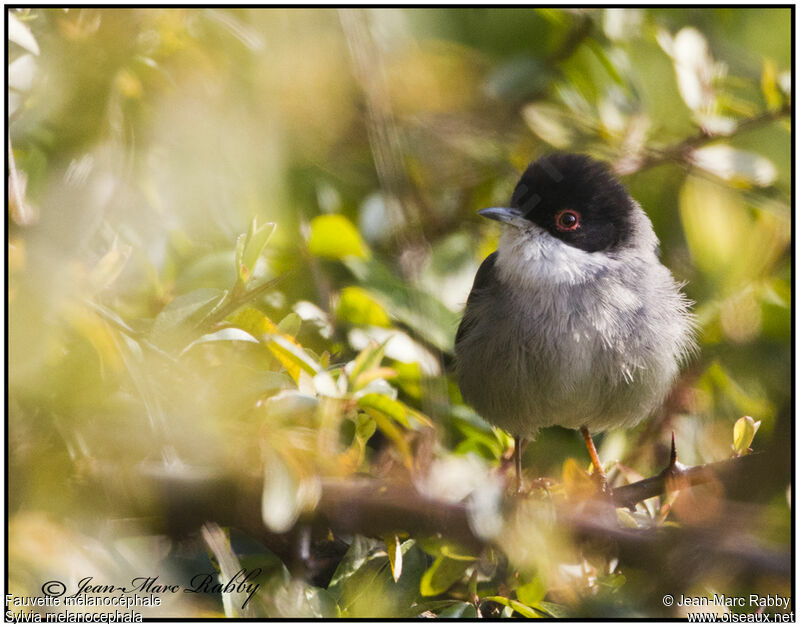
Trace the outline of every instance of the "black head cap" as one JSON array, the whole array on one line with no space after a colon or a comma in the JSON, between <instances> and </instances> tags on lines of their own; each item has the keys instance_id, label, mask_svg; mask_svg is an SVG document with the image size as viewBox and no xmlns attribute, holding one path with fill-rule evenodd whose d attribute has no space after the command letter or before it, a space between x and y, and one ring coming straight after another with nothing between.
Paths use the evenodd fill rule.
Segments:
<instances>
[{"instance_id":1,"label":"black head cap","mask_svg":"<svg viewBox=\"0 0 800 627\"><path fill-rule=\"evenodd\" d=\"M625 188L613 176L606 165L583 155L565 154L553 154L541 158L531 164L523 174L514 191L511 203L512 207L521 211L526 219L538 225L566 243L589 252L617 249L626 246L632 234L632 215L635 205Z\"/></svg>"}]
</instances>

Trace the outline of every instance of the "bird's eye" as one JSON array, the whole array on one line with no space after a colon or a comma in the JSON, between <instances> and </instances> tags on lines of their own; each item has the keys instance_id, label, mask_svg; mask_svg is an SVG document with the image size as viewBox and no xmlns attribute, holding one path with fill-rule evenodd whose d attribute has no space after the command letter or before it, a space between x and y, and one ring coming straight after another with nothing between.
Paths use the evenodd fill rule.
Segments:
<instances>
[{"instance_id":1,"label":"bird's eye","mask_svg":"<svg viewBox=\"0 0 800 627\"><path fill-rule=\"evenodd\" d=\"M565 209L558 212L555 218L556 228L561 231L575 231L580 225L580 213L570 209Z\"/></svg>"}]
</instances>

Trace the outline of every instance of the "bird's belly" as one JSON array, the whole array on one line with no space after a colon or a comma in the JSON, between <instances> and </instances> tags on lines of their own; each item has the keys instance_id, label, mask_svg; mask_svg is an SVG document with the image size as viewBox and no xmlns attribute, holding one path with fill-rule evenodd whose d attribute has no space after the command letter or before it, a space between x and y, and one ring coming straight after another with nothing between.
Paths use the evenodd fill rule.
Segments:
<instances>
[{"instance_id":1,"label":"bird's belly","mask_svg":"<svg viewBox=\"0 0 800 627\"><path fill-rule=\"evenodd\" d=\"M533 437L540 427L557 425L576 429L586 425L593 431L634 424L649 414L666 392L665 383L675 374L664 371L676 366L670 362L630 365L624 352L604 341L594 325L573 319L569 325L554 323L531 325L529 320L521 321L508 317L490 329L476 329L471 342L459 351L459 377L464 396L485 419L515 434ZM547 335L540 332L541 328L549 329Z\"/></svg>"}]
</instances>

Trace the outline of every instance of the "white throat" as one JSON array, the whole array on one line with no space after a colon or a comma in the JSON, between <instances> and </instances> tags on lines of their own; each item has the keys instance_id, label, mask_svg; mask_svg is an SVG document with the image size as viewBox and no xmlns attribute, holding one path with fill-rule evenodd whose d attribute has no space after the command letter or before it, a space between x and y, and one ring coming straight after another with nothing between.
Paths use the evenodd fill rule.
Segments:
<instances>
[{"instance_id":1,"label":"white throat","mask_svg":"<svg viewBox=\"0 0 800 627\"><path fill-rule=\"evenodd\" d=\"M498 255L496 265L501 281L511 286L536 287L559 285L573 285L588 282L617 261L602 252L591 253L564 243L536 225L530 223L523 226L509 225L504 227L498 246Z\"/></svg>"}]
</instances>

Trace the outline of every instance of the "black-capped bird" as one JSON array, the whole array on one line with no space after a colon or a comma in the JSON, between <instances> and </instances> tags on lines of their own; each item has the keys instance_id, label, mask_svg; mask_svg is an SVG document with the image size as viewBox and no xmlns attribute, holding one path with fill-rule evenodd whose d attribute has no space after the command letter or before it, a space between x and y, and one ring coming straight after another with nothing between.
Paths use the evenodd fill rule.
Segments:
<instances>
[{"instance_id":1,"label":"black-capped bird","mask_svg":"<svg viewBox=\"0 0 800 627\"><path fill-rule=\"evenodd\" d=\"M694 350L694 333L690 304L669 271L658 259L658 242L648 216L604 164L582 155L556 154L540 158L525 170L513 193L509 206L480 210L479 215L504 223L497 251L488 256L478 270L456 338L457 376L463 397L487 420L514 435L518 491L521 485L521 440L533 438L540 428L556 425L581 430L597 474L606 483L590 434L618 427L632 427L663 403L684 359Z\"/></svg>"}]
</instances>

